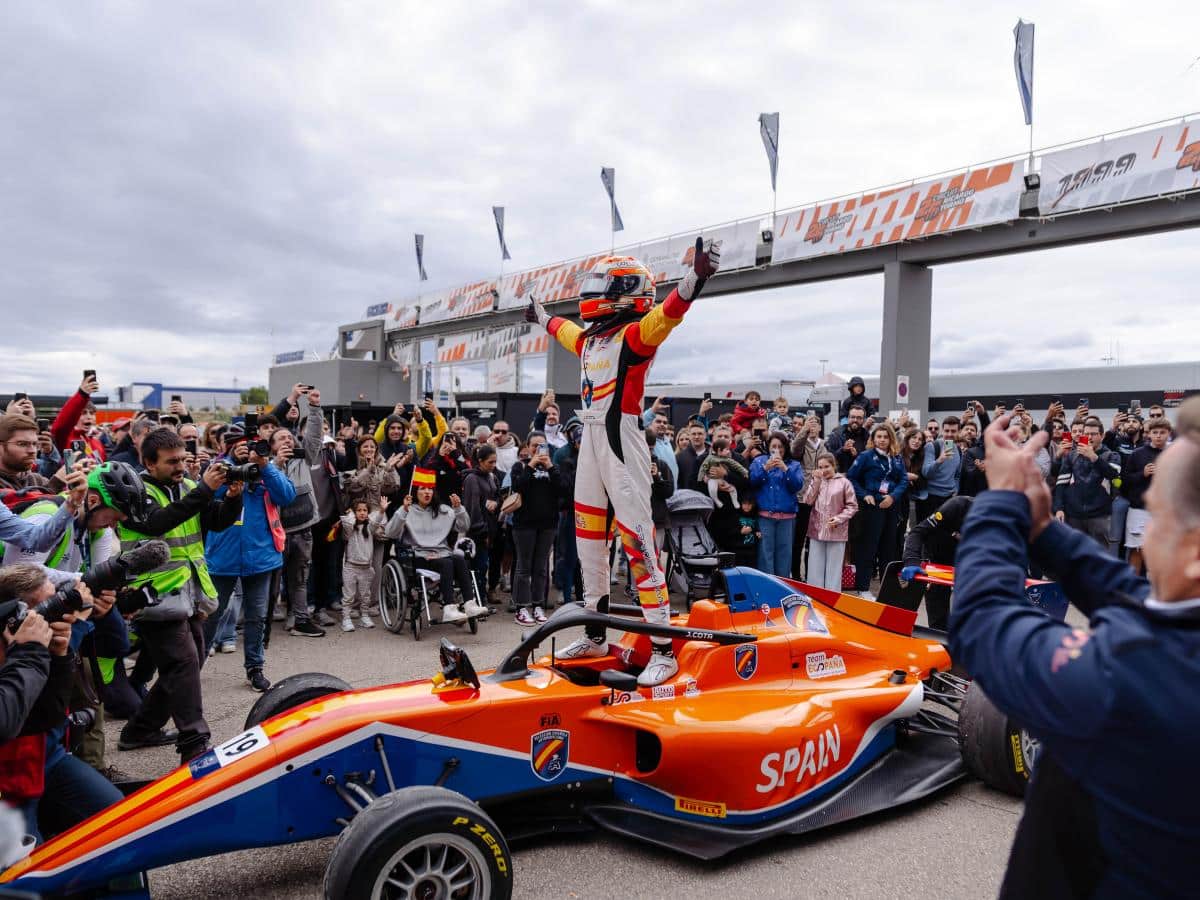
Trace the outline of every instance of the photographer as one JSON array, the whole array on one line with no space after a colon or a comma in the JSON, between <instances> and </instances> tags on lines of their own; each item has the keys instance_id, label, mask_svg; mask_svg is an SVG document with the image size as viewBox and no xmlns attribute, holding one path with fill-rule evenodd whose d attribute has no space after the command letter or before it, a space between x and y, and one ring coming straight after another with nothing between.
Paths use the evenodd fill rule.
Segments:
<instances>
[{"instance_id":1,"label":"photographer","mask_svg":"<svg viewBox=\"0 0 1200 900\"><path fill-rule=\"evenodd\" d=\"M57 544L39 550L23 550L5 547L5 562L40 565L62 572L78 575L116 555L119 547L111 526L117 524L119 512L107 502L108 484L114 471L121 472L120 464L109 464L93 468L75 495L46 496L26 505L19 515L31 524L51 521L66 508L74 513ZM105 771L103 732L106 692L121 657L128 652L128 634L122 616L98 615L81 627L81 656L88 664L79 668L74 700L94 710L95 726L89 730L80 757L99 771ZM125 697L118 707L128 708L132 698ZM73 473L72 478L83 479L82 473ZM114 597L106 595L105 599L110 606Z\"/></svg>"},{"instance_id":2,"label":"photographer","mask_svg":"<svg viewBox=\"0 0 1200 900\"><path fill-rule=\"evenodd\" d=\"M313 525L317 522L319 514L313 488L310 464L319 461L322 442L321 419L312 415L306 422L299 447L290 431L281 427L272 434L271 444L276 466L286 474L296 491L294 500L279 511L286 537L281 574L288 605L286 628L292 635L304 637L324 637L327 633L313 622L308 601L308 579L313 547Z\"/></svg>"},{"instance_id":3,"label":"photographer","mask_svg":"<svg viewBox=\"0 0 1200 900\"><path fill-rule=\"evenodd\" d=\"M82 601L93 606L78 615L68 613L49 624L31 608L14 634L5 629L6 652L19 659L42 656L37 645L46 646L49 656L46 680L37 697L15 736L0 745L0 796L25 814L27 831L36 836L52 837L121 800L123 794L92 768L65 751L62 740L74 676L72 633L91 612L108 614L112 603L95 597L81 581L75 587ZM55 595L55 587L40 567L23 563L0 570L0 601L18 601L34 608Z\"/></svg>"},{"instance_id":4,"label":"photographer","mask_svg":"<svg viewBox=\"0 0 1200 900\"><path fill-rule=\"evenodd\" d=\"M1001 892L1001 897L1190 897L1200 876L1200 808L1193 800L1194 765L1200 753L1200 659L1195 650L1200 606L1200 400L1192 399L1179 410L1180 438L1160 455L1145 501L1152 515L1145 546L1150 582L1101 549L1089 536L1053 520L1049 490L1035 461L1045 431L1019 447L1004 415L986 431L988 490L977 497L964 525L958 552L950 637L951 656L981 684L998 708L1024 725L1042 743ZM1087 630L1050 620L1025 598L1022 588L1030 559L1055 575L1070 602L1090 618Z\"/></svg>"},{"instance_id":5,"label":"photographer","mask_svg":"<svg viewBox=\"0 0 1200 900\"><path fill-rule=\"evenodd\" d=\"M262 671L265 664L264 640L272 574L282 567L286 536L278 511L295 500L296 491L291 481L271 462L269 443L252 432L234 443L223 460L229 485L217 491L218 497L242 483L242 514L232 527L206 535L205 553L217 592L220 607L204 624L205 651L203 660L212 644L221 618L238 583L242 586L244 622L244 659L247 681L254 690L264 692L271 686Z\"/></svg>"},{"instance_id":6,"label":"photographer","mask_svg":"<svg viewBox=\"0 0 1200 900\"><path fill-rule=\"evenodd\" d=\"M202 622L217 608L216 593L205 561L202 531L217 532L232 526L241 515L241 483L233 483L219 500L214 493L225 484L225 468L211 465L199 484L184 477L186 448L176 433L164 427L151 430L142 445L145 478L113 478L107 490L123 521L117 526L123 552L148 537L161 537L170 544L170 561L133 581L131 587L150 586L158 593L158 602L133 616L142 640L142 650L158 668L159 676L138 710L121 731L118 748L125 751L175 742L183 763L206 751L210 732L203 716L199 674L204 644ZM162 729L170 717L179 729L177 735Z\"/></svg>"}]
</instances>

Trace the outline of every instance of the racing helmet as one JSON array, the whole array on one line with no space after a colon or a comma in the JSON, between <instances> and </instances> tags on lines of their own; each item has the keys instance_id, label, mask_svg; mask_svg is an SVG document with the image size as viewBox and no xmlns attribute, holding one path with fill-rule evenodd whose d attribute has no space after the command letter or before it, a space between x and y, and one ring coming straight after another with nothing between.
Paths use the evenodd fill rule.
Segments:
<instances>
[{"instance_id":1,"label":"racing helmet","mask_svg":"<svg viewBox=\"0 0 1200 900\"><path fill-rule=\"evenodd\" d=\"M94 491L100 496L103 505L115 509L135 521L141 518L148 503L148 498L145 486L140 476L129 464L122 462L106 462L92 469L88 476L87 485L89 490Z\"/></svg>"},{"instance_id":2,"label":"racing helmet","mask_svg":"<svg viewBox=\"0 0 1200 900\"><path fill-rule=\"evenodd\" d=\"M579 313L583 320L603 319L616 314L628 311L645 314L653 307L655 296L655 285L653 276L643 263L633 257L623 256L611 256L601 260L580 282L580 293Z\"/></svg>"}]
</instances>

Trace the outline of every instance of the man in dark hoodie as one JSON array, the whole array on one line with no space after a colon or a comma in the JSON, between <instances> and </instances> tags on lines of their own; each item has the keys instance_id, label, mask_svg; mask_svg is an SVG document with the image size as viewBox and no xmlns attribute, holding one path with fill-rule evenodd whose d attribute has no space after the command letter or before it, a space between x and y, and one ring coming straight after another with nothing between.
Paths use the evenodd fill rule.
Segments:
<instances>
[{"instance_id":1,"label":"man in dark hoodie","mask_svg":"<svg viewBox=\"0 0 1200 900\"><path fill-rule=\"evenodd\" d=\"M844 473L850 469L859 453L866 449L868 434L865 426L866 410L860 406L853 406L848 411L846 424L834 430L828 440L826 446L836 459L839 472Z\"/></svg>"},{"instance_id":2,"label":"man in dark hoodie","mask_svg":"<svg viewBox=\"0 0 1200 900\"><path fill-rule=\"evenodd\" d=\"M849 396L841 402L839 417L842 422L847 420L851 409L856 407L864 409L864 418L877 414L877 406L867 397L865 383L861 377L853 375L848 382Z\"/></svg>"}]
</instances>

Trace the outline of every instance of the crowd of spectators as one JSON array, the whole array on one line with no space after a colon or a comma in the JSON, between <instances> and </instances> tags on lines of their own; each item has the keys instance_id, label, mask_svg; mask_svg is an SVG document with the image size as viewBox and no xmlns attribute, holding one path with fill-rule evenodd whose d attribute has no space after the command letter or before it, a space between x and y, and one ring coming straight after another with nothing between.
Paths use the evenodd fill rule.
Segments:
<instances>
[{"instance_id":1,"label":"crowd of spectators","mask_svg":"<svg viewBox=\"0 0 1200 900\"><path fill-rule=\"evenodd\" d=\"M166 407L99 425L89 398L100 386L91 372L53 420L39 418L29 398L18 394L0 418L1 599L33 602L88 568L150 537L168 542L171 560L142 579L159 593L159 602L129 614L113 613L114 596L97 596L90 610L48 625L30 611L20 628L6 633L8 694L0 762L43 749L23 780L0 775L0 793L22 799L32 834L50 835L70 824L63 795L80 816L112 802L121 773L105 760L103 742L87 736L104 717L125 719L120 749L174 744L184 762L209 749L198 672L212 653L237 651L239 631L248 686L264 692L271 632L316 639L338 624L345 633L374 626L383 564L395 541L403 540L439 574L445 622L483 613L475 595L494 612L505 605L521 625L537 625L557 603L581 599L573 498L582 425L545 392L530 423L449 421L431 398L416 407L398 403L382 421L330 426L318 387L299 383L272 408L237 424L197 422L179 397ZM871 598L873 586L892 561L920 562L922 523L953 513L987 487L983 429L1007 407L969 403L962 413L926 422L881 417L860 379L853 379L830 433L818 412L748 392L732 412L716 415L709 399L677 430L661 397L642 415L652 476L652 509L661 553L671 495L694 490L712 501L709 529L719 548L746 566ZM1036 461L1053 494L1053 515L1143 569L1144 496L1172 431L1160 408L1121 410L1108 427L1082 404L1071 416L1056 402L1038 424L1018 401L1012 409L1017 444L1043 429L1051 439ZM634 592L617 551L613 579ZM462 537L474 543L469 559L455 548Z\"/></svg>"}]
</instances>

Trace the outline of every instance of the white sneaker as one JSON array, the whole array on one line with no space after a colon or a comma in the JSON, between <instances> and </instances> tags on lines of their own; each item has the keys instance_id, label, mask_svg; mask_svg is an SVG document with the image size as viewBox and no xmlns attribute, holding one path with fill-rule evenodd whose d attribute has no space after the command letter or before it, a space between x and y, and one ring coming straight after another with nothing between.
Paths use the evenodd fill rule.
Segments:
<instances>
[{"instance_id":1,"label":"white sneaker","mask_svg":"<svg viewBox=\"0 0 1200 900\"><path fill-rule=\"evenodd\" d=\"M877 601L877 598L869 591L862 591L859 596L863 599L871 601Z\"/></svg>"},{"instance_id":2,"label":"white sneaker","mask_svg":"<svg viewBox=\"0 0 1200 900\"><path fill-rule=\"evenodd\" d=\"M355 631L355 627L349 615L345 615L342 619L341 624L341 630L344 632L351 632Z\"/></svg>"},{"instance_id":3,"label":"white sneaker","mask_svg":"<svg viewBox=\"0 0 1200 900\"><path fill-rule=\"evenodd\" d=\"M607 655L607 641L598 643L585 636L579 638L564 648L557 650L554 658L566 660L588 658L599 658Z\"/></svg>"},{"instance_id":4,"label":"white sneaker","mask_svg":"<svg viewBox=\"0 0 1200 900\"><path fill-rule=\"evenodd\" d=\"M366 629L370 629L375 627L374 623L370 616L366 614L362 614L360 617L360 626Z\"/></svg>"},{"instance_id":5,"label":"white sneaker","mask_svg":"<svg viewBox=\"0 0 1200 900\"><path fill-rule=\"evenodd\" d=\"M533 612L533 619L539 624L545 623L547 620L546 614L542 606L539 605L534 607Z\"/></svg>"},{"instance_id":6,"label":"white sneaker","mask_svg":"<svg viewBox=\"0 0 1200 900\"><path fill-rule=\"evenodd\" d=\"M295 626L295 618L294 614L289 613L285 620L284 630L290 632L292 631Z\"/></svg>"},{"instance_id":7,"label":"white sneaker","mask_svg":"<svg viewBox=\"0 0 1200 900\"><path fill-rule=\"evenodd\" d=\"M642 687L659 685L673 678L677 673L679 668L677 660L672 656L666 656L654 651L646 666L637 679L638 685Z\"/></svg>"},{"instance_id":8,"label":"white sneaker","mask_svg":"<svg viewBox=\"0 0 1200 900\"><path fill-rule=\"evenodd\" d=\"M469 600L463 607L465 614L467 618L474 618L480 616L486 616L489 612L488 608L473 600Z\"/></svg>"},{"instance_id":9,"label":"white sneaker","mask_svg":"<svg viewBox=\"0 0 1200 900\"><path fill-rule=\"evenodd\" d=\"M441 622L455 624L465 622L468 617L460 605L451 604L443 607Z\"/></svg>"}]
</instances>

